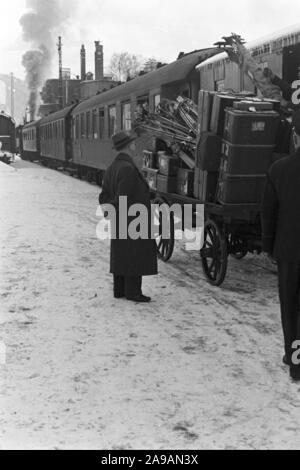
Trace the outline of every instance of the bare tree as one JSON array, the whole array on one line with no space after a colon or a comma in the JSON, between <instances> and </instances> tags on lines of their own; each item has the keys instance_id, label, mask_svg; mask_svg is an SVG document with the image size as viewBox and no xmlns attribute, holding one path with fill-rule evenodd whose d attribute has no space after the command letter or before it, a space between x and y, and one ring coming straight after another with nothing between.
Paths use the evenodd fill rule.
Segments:
<instances>
[{"instance_id":1,"label":"bare tree","mask_svg":"<svg viewBox=\"0 0 300 470\"><path fill-rule=\"evenodd\" d=\"M109 71L113 78L118 81L125 81L129 79L133 78L137 76L141 70L143 65L143 59L139 56L125 52L119 53L113 53L110 63Z\"/></svg>"},{"instance_id":2,"label":"bare tree","mask_svg":"<svg viewBox=\"0 0 300 470\"><path fill-rule=\"evenodd\" d=\"M146 73L151 71L156 70L159 63L155 58L148 58L144 64L144 70Z\"/></svg>"}]
</instances>

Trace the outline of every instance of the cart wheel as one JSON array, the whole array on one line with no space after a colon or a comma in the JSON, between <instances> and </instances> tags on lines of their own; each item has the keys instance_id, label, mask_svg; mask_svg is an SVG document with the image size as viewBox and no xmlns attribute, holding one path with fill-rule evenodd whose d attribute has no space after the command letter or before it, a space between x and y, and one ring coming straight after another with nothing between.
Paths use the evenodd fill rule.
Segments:
<instances>
[{"instance_id":1,"label":"cart wheel","mask_svg":"<svg viewBox=\"0 0 300 470\"><path fill-rule=\"evenodd\" d=\"M245 240L242 239L237 236L230 234L228 239L230 255L234 258L238 260L242 259L246 256L248 252L247 247L245 243Z\"/></svg>"},{"instance_id":2,"label":"cart wheel","mask_svg":"<svg viewBox=\"0 0 300 470\"><path fill-rule=\"evenodd\" d=\"M158 231L158 236L156 237L157 253L158 258L165 262L169 260L173 253L175 240L174 237L174 214L172 213L169 214L170 220L169 218L170 223L169 232L167 237L163 238L162 228L163 226L162 224L163 214L160 210L155 213L156 224L157 222L159 226ZM161 198L156 198L153 203L160 206L163 204L168 204Z\"/></svg>"},{"instance_id":3,"label":"cart wheel","mask_svg":"<svg viewBox=\"0 0 300 470\"><path fill-rule=\"evenodd\" d=\"M227 249L227 242L218 225L214 221L210 219L206 221L204 228L204 245L200 252L202 262L202 266L204 273L211 284L217 286L221 285L225 278L227 269L228 254Z\"/></svg>"}]
</instances>

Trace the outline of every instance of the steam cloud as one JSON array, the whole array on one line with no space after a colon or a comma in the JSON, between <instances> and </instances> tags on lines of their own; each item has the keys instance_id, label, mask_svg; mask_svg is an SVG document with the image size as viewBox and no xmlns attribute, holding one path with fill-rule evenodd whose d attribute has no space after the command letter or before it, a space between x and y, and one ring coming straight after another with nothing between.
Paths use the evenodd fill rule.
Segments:
<instances>
[{"instance_id":1,"label":"steam cloud","mask_svg":"<svg viewBox=\"0 0 300 470\"><path fill-rule=\"evenodd\" d=\"M51 71L52 61L56 53L55 44L56 46L57 37L63 29L64 23L74 9L70 0L27 0L27 6L29 11L21 17L20 22L23 29L23 36L25 41L29 42L32 49L27 51L23 56L22 63L26 70L26 78L27 84L30 94L28 103L31 119L36 118L40 99L40 92L44 82L48 78Z\"/></svg>"}]
</instances>

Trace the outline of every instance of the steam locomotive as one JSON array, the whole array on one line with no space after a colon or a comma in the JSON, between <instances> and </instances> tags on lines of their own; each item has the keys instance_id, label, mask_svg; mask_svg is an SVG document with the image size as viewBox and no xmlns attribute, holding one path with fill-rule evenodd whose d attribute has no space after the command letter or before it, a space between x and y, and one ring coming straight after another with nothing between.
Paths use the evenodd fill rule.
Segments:
<instances>
[{"instance_id":1,"label":"steam locomotive","mask_svg":"<svg viewBox=\"0 0 300 470\"><path fill-rule=\"evenodd\" d=\"M15 123L11 116L1 111L0 116L0 161L9 164L11 163L14 157L16 150L16 138Z\"/></svg>"}]
</instances>

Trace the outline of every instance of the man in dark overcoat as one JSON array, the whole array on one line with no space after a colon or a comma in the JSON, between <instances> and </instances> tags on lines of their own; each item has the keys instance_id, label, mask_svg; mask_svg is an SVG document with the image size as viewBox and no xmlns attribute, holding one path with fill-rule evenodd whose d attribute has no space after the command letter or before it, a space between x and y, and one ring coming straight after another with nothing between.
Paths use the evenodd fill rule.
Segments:
<instances>
[{"instance_id":1,"label":"man in dark overcoat","mask_svg":"<svg viewBox=\"0 0 300 470\"><path fill-rule=\"evenodd\" d=\"M113 162L107 169L104 177L102 191L99 196L99 202L105 211L105 204L111 204L116 210L117 222L119 218L119 209L123 207L120 203L120 196L126 196L128 209L134 204L142 204L146 207L148 216L147 225L148 238L140 238L132 239L128 233L128 227L135 218L134 216L127 217L127 214L121 214L122 217L126 217L127 227L127 233L124 239L119 236L119 222L116 223L116 237L111 239L110 270L114 278L114 297L119 298L125 297L129 300L140 302L150 302L150 297L142 295L142 276L157 274L157 257L155 240L151 238L151 213L150 192L148 184L134 162L135 154L135 137L126 132L119 132L112 137L113 148L118 152Z\"/></svg>"},{"instance_id":2,"label":"man in dark overcoat","mask_svg":"<svg viewBox=\"0 0 300 470\"><path fill-rule=\"evenodd\" d=\"M300 346L293 342L300 339L300 111L295 111L293 118L293 136L296 153L279 160L272 165L268 173L262 206L262 237L263 249L277 261L278 267L280 306L285 350L284 363L290 365L290 374L293 379L300 380L300 367L297 363L300 354L296 354Z\"/></svg>"}]
</instances>

